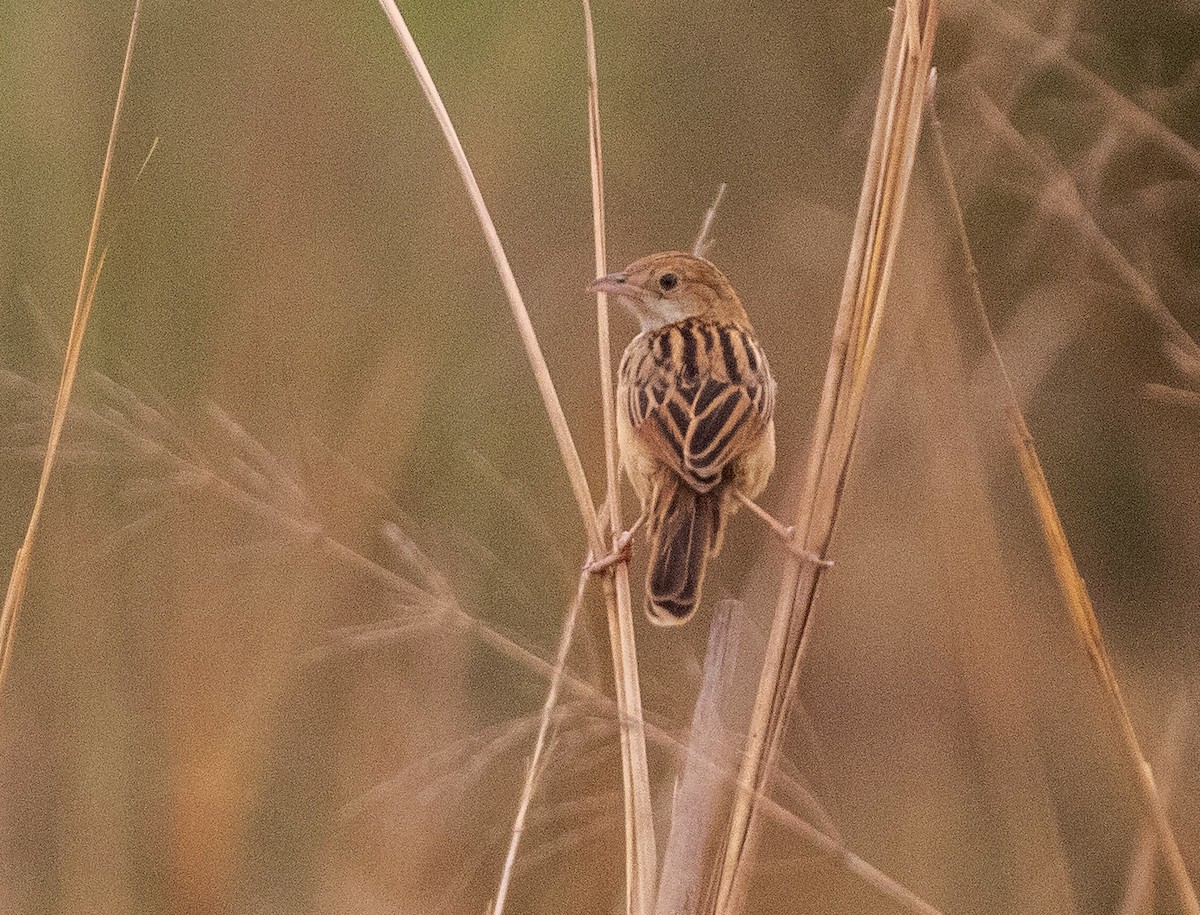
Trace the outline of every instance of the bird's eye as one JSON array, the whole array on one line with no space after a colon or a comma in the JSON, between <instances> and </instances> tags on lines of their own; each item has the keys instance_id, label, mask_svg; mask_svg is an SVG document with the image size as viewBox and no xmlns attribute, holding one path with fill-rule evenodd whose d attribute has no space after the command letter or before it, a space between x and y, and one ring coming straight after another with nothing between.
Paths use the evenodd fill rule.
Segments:
<instances>
[{"instance_id":1,"label":"bird's eye","mask_svg":"<svg viewBox=\"0 0 1200 915\"><path fill-rule=\"evenodd\" d=\"M677 286L678 282L678 276L674 273L669 272L662 275L659 280L660 288L665 292L669 292Z\"/></svg>"}]
</instances>

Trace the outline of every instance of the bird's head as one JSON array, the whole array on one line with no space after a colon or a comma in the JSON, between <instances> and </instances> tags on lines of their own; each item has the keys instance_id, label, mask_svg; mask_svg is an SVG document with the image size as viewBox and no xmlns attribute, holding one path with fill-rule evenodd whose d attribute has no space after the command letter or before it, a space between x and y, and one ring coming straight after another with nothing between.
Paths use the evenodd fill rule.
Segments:
<instances>
[{"instance_id":1,"label":"bird's head","mask_svg":"<svg viewBox=\"0 0 1200 915\"><path fill-rule=\"evenodd\" d=\"M734 322L748 327L749 323L744 309L734 289L723 273L707 260L682 252L665 252L647 256L633 262L623 270L596 279L589 287L590 291L611 294L638 319L645 332L691 318Z\"/></svg>"}]
</instances>

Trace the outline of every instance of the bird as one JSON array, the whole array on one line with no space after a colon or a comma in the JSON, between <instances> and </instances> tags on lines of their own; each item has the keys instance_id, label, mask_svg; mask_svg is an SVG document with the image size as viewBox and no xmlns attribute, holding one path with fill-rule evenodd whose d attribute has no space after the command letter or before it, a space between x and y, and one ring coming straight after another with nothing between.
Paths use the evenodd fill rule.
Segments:
<instances>
[{"instance_id":1,"label":"bird","mask_svg":"<svg viewBox=\"0 0 1200 915\"><path fill-rule=\"evenodd\" d=\"M621 464L641 503L649 544L645 610L651 622L662 626L683 625L699 607L706 568L721 549L726 523L739 507L738 491L752 501L764 490L775 464L774 406L777 384L739 296L724 273L705 258L674 250L635 259L623 270L594 279L589 290L611 294L640 322L641 330L628 345L619 364L616 403L617 434Z\"/></svg>"}]
</instances>

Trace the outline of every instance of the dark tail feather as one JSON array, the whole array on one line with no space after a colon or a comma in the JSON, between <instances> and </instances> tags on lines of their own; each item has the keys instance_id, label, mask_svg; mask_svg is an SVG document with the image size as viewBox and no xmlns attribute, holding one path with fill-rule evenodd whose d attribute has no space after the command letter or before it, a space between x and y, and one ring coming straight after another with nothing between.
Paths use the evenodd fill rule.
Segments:
<instances>
[{"instance_id":1,"label":"dark tail feather","mask_svg":"<svg viewBox=\"0 0 1200 915\"><path fill-rule=\"evenodd\" d=\"M659 486L651 511L650 554L646 585L648 616L653 623L666 626L683 624L692 616L698 607L708 559L720 547L723 519L720 509L723 492L698 493L673 475Z\"/></svg>"}]
</instances>

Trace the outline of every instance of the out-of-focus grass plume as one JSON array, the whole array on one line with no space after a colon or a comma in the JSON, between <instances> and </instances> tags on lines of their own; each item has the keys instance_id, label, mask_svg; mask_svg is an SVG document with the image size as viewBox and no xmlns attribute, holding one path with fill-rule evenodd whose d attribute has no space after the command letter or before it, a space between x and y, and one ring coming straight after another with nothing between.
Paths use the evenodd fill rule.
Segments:
<instances>
[{"instance_id":1,"label":"out-of-focus grass plume","mask_svg":"<svg viewBox=\"0 0 1200 915\"><path fill-rule=\"evenodd\" d=\"M145 4L108 203L114 226L30 577L0 724L0 910L7 912L482 912L495 892L562 621L585 549L573 498L477 224L408 66L375 4L217 5ZM1006 429L1005 394L980 325L936 160L923 143L872 379L774 799L945 913L1112 912L1136 886L1150 912L1175 912L1169 885L1143 877L1139 809L1117 734L1071 625ZM935 58L939 114L987 309L1144 748L1167 766L1169 815L1190 870L1200 869L1196 715L1168 730L1168 708L1196 700L1200 530L1200 266L1200 18L1189 3L944 3ZM652 250L689 247L718 184L728 183L709 253L741 292L779 380L779 472L762 501L772 511L796 504L849 241L889 18L885 3L641 4L623 1L594 8L603 111L609 256L619 264ZM594 487L605 475L596 367L583 27L577 5L414 3L401 5L458 128L513 264ZM127 34L128 8L6 3L0 22L0 555L15 553L32 505ZM624 896L621 764L601 603L586 602L511 883L509 911L613 912ZM781 547L744 511L733 524L697 623L682 631L637 630L659 830L666 837L714 606L739 598L738 652L705 743L736 755L777 590ZM749 892L755 912L889 913L896 903L804 841L781 814L764 831ZM623 346L635 324L614 313L614 346ZM156 136L159 149L136 186L132 180Z\"/></svg>"}]
</instances>

